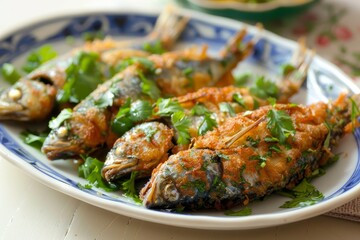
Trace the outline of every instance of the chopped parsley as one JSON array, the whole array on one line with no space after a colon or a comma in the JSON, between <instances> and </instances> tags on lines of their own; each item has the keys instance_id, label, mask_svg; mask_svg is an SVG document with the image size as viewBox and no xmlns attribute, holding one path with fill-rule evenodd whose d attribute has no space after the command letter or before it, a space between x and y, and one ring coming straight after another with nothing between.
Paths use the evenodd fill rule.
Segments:
<instances>
[{"instance_id":1,"label":"chopped parsley","mask_svg":"<svg viewBox=\"0 0 360 240\"><path fill-rule=\"evenodd\" d=\"M134 202L139 204L142 202L139 197L138 193L135 186L135 180L138 173L137 171L133 171L131 174L130 178L127 180L122 182L120 186L122 191L124 191L124 195L129 198L133 199Z\"/></svg>"},{"instance_id":2,"label":"chopped parsley","mask_svg":"<svg viewBox=\"0 0 360 240\"><path fill-rule=\"evenodd\" d=\"M21 77L21 75L17 70L14 65L13 65L9 63L4 63L1 68L1 72L3 77L8 83L13 84L18 81Z\"/></svg>"},{"instance_id":3,"label":"chopped parsley","mask_svg":"<svg viewBox=\"0 0 360 240\"><path fill-rule=\"evenodd\" d=\"M97 39L101 40L105 38L105 34L101 31L96 31L94 32L87 32L83 33L81 37L85 41L91 42Z\"/></svg>"},{"instance_id":4,"label":"chopped parsley","mask_svg":"<svg viewBox=\"0 0 360 240\"><path fill-rule=\"evenodd\" d=\"M161 94L161 92L155 82L146 78L143 74L143 73L139 71L138 74L141 80L141 84L142 93L146 94L146 95L150 96L151 99L155 100L159 98Z\"/></svg>"},{"instance_id":5,"label":"chopped parsley","mask_svg":"<svg viewBox=\"0 0 360 240\"><path fill-rule=\"evenodd\" d=\"M281 66L282 71L282 75L285 76L291 73L295 70L296 70L296 67L294 65L290 64L285 64Z\"/></svg>"},{"instance_id":6,"label":"chopped parsley","mask_svg":"<svg viewBox=\"0 0 360 240\"><path fill-rule=\"evenodd\" d=\"M211 114L212 112L207 109L209 108L206 108L203 104L197 103L191 110L190 114L193 116L201 116L207 114Z\"/></svg>"},{"instance_id":7,"label":"chopped parsley","mask_svg":"<svg viewBox=\"0 0 360 240\"><path fill-rule=\"evenodd\" d=\"M353 128L354 131L355 129L355 124L357 120L357 118L360 114L360 110L359 107L358 107L356 102L351 98L350 97L351 105L351 120Z\"/></svg>"},{"instance_id":8,"label":"chopped parsley","mask_svg":"<svg viewBox=\"0 0 360 240\"><path fill-rule=\"evenodd\" d=\"M246 103L245 105L245 100L243 98L240 93L234 93L232 97L235 102L237 103L246 110L247 108Z\"/></svg>"},{"instance_id":9,"label":"chopped parsley","mask_svg":"<svg viewBox=\"0 0 360 240\"><path fill-rule=\"evenodd\" d=\"M257 97L262 99L266 99L270 97L277 98L279 93L279 89L275 83L269 80L266 80L264 76L260 76L262 77L257 78L254 86L250 87L250 93Z\"/></svg>"},{"instance_id":10,"label":"chopped parsley","mask_svg":"<svg viewBox=\"0 0 360 240\"><path fill-rule=\"evenodd\" d=\"M166 51L163 47L161 42L159 41L155 41L157 42L150 43L148 42L143 45L143 50L144 50L152 54L162 54L166 52Z\"/></svg>"},{"instance_id":11,"label":"chopped parsley","mask_svg":"<svg viewBox=\"0 0 360 240\"><path fill-rule=\"evenodd\" d=\"M252 210L251 208L246 206L247 207L245 207L241 209L236 211L230 210L225 211L224 214L227 216L248 216L252 214Z\"/></svg>"},{"instance_id":12,"label":"chopped parsley","mask_svg":"<svg viewBox=\"0 0 360 240\"><path fill-rule=\"evenodd\" d=\"M106 91L105 93L101 95L101 97L94 102L95 106L99 107L100 108L104 108L109 107L113 105L113 101L115 97L115 94L111 91Z\"/></svg>"},{"instance_id":13,"label":"chopped parsley","mask_svg":"<svg viewBox=\"0 0 360 240\"><path fill-rule=\"evenodd\" d=\"M250 81L252 77L250 73L246 73L239 75L235 75L234 78L234 85L237 87L243 87Z\"/></svg>"},{"instance_id":14,"label":"chopped parsley","mask_svg":"<svg viewBox=\"0 0 360 240\"><path fill-rule=\"evenodd\" d=\"M82 187L89 188L93 187L92 186L103 189L104 190L108 192L114 191L118 190L118 186L114 184L110 184L108 183L102 178L101 173L104 163L95 158L82 156L85 160L83 164L79 166L78 171L78 176L88 180L88 184Z\"/></svg>"},{"instance_id":15,"label":"chopped parsley","mask_svg":"<svg viewBox=\"0 0 360 240\"><path fill-rule=\"evenodd\" d=\"M178 101L170 99L170 98L167 99L159 98L156 103L157 108L158 106L158 112L157 110L156 114L163 117L168 117L172 115L174 113L179 111L183 111L183 107L178 103Z\"/></svg>"},{"instance_id":16,"label":"chopped parsley","mask_svg":"<svg viewBox=\"0 0 360 240\"><path fill-rule=\"evenodd\" d=\"M293 122L291 118L286 112L282 110L270 109L267 115L268 122L267 123L267 127L271 133L273 137L279 140L280 144L286 144L287 139L291 136L295 136L295 130Z\"/></svg>"},{"instance_id":17,"label":"chopped parsley","mask_svg":"<svg viewBox=\"0 0 360 240\"><path fill-rule=\"evenodd\" d=\"M46 44L32 52L28 55L25 65L21 68L27 73L31 72L37 68L44 63L48 61L57 57L58 53L53 49L51 45Z\"/></svg>"},{"instance_id":18,"label":"chopped parsley","mask_svg":"<svg viewBox=\"0 0 360 240\"><path fill-rule=\"evenodd\" d=\"M66 82L61 90L60 88L57 96L57 100L61 103L67 102L78 103L86 97L93 91L94 91L99 84L103 82L104 78L104 74L102 72L102 65L99 60L99 55L95 53L87 52L80 52L72 59L72 63L67 67L66 72Z\"/></svg>"},{"instance_id":19,"label":"chopped parsley","mask_svg":"<svg viewBox=\"0 0 360 240\"><path fill-rule=\"evenodd\" d=\"M189 133L189 129L191 122L189 118L185 116L185 113L181 111L178 111L171 115L171 121L177 133L177 143L180 145L184 145L190 143L190 141L191 137Z\"/></svg>"},{"instance_id":20,"label":"chopped parsley","mask_svg":"<svg viewBox=\"0 0 360 240\"><path fill-rule=\"evenodd\" d=\"M234 108L232 107L230 103L226 102L223 102L219 104L219 107L221 112L225 112L229 114L231 117L235 117L236 115Z\"/></svg>"},{"instance_id":21,"label":"chopped parsley","mask_svg":"<svg viewBox=\"0 0 360 240\"><path fill-rule=\"evenodd\" d=\"M152 116L152 107L150 103L148 101L144 100L138 100L132 103L130 98L128 98L126 102L121 106L115 118L112 123L111 127L114 132L120 136L122 135L133 127L138 122L144 121Z\"/></svg>"},{"instance_id":22,"label":"chopped parsley","mask_svg":"<svg viewBox=\"0 0 360 240\"><path fill-rule=\"evenodd\" d=\"M22 132L21 132L20 136L24 143L29 145L39 150L40 150L45 140L48 135L48 131L41 132L37 132L29 130L27 130Z\"/></svg>"},{"instance_id":23,"label":"chopped parsley","mask_svg":"<svg viewBox=\"0 0 360 240\"><path fill-rule=\"evenodd\" d=\"M283 208L287 208L304 207L308 206L313 205L320 201L324 198L324 195L305 179L303 181L294 188L292 190L284 192L281 192L281 194L285 195L292 198L292 200L286 202L282 205L279 207Z\"/></svg>"},{"instance_id":24,"label":"chopped parsley","mask_svg":"<svg viewBox=\"0 0 360 240\"><path fill-rule=\"evenodd\" d=\"M194 70L194 69L190 67L185 68L183 71L182 71L184 75L189 81L189 82L186 87L193 87L194 85L194 80L192 74L193 76Z\"/></svg>"},{"instance_id":25,"label":"chopped parsley","mask_svg":"<svg viewBox=\"0 0 360 240\"><path fill-rule=\"evenodd\" d=\"M203 120L200 125L198 131L198 135L203 135L208 131L210 131L214 129L217 125L217 123L215 119L211 117L211 115L205 112Z\"/></svg>"},{"instance_id":26,"label":"chopped parsley","mask_svg":"<svg viewBox=\"0 0 360 240\"><path fill-rule=\"evenodd\" d=\"M61 126L62 123L66 120L71 118L72 114L72 109L68 108L64 109L63 109L57 117L52 119L49 123L48 125L50 129L55 129Z\"/></svg>"}]
</instances>

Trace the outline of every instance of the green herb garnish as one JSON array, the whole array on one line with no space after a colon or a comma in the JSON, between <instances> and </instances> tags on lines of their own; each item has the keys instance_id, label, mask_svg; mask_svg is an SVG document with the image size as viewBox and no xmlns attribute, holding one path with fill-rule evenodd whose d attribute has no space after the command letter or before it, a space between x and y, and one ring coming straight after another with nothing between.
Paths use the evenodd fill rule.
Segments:
<instances>
[{"instance_id":1,"label":"green herb garnish","mask_svg":"<svg viewBox=\"0 0 360 240\"><path fill-rule=\"evenodd\" d=\"M48 125L50 129L55 129L59 127L64 121L71 118L72 114L72 109L68 108L64 109L63 109L58 116L50 121Z\"/></svg>"},{"instance_id":2,"label":"green herb garnish","mask_svg":"<svg viewBox=\"0 0 360 240\"><path fill-rule=\"evenodd\" d=\"M252 214L252 209L249 207L245 207L237 211L229 210L228 210L223 213L227 216L248 216Z\"/></svg>"},{"instance_id":3,"label":"green herb garnish","mask_svg":"<svg viewBox=\"0 0 360 240\"><path fill-rule=\"evenodd\" d=\"M237 87L243 87L250 81L252 77L251 74L247 73L246 73L239 75L235 75L234 78L234 85Z\"/></svg>"},{"instance_id":4,"label":"green herb garnish","mask_svg":"<svg viewBox=\"0 0 360 240\"><path fill-rule=\"evenodd\" d=\"M223 102L219 104L219 107L221 112L225 112L229 114L231 117L235 117L236 115L234 108L232 107L230 103L226 102Z\"/></svg>"},{"instance_id":5,"label":"green herb garnish","mask_svg":"<svg viewBox=\"0 0 360 240\"><path fill-rule=\"evenodd\" d=\"M232 97L235 102L237 103L246 110L247 110L247 105L246 107L245 101L241 95L240 93L234 93Z\"/></svg>"},{"instance_id":6,"label":"green herb garnish","mask_svg":"<svg viewBox=\"0 0 360 240\"><path fill-rule=\"evenodd\" d=\"M138 74L141 80L141 84L142 93L143 93L149 96L154 100L158 99L160 97L161 93L161 92L155 82L148 79L144 76L142 72L138 72Z\"/></svg>"},{"instance_id":7,"label":"green herb garnish","mask_svg":"<svg viewBox=\"0 0 360 240\"><path fill-rule=\"evenodd\" d=\"M103 82L104 78L102 71L102 65L99 60L99 55L95 53L87 52L79 52L73 59L71 64L67 67L66 72L66 82L63 87L59 92L57 96L57 100L62 103L67 102L78 103L86 97L93 91L94 91L99 84Z\"/></svg>"},{"instance_id":8,"label":"green herb garnish","mask_svg":"<svg viewBox=\"0 0 360 240\"><path fill-rule=\"evenodd\" d=\"M145 43L143 46L143 50L144 50L150 53L155 54L162 54L166 52L166 51L163 47L161 42L159 41L157 41L153 43Z\"/></svg>"},{"instance_id":9,"label":"green herb garnish","mask_svg":"<svg viewBox=\"0 0 360 240\"><path fill-rule=\"evenodd\" d=\"M156 105L158 108L158 112L157 110L156 114L163 117L168 117L172 115L174 113L179 111L183 111L183 107L175 100L173 100L169 98L167 99L159 98L157 101Z\"/></svg>"},{"instance_id":10,"label":"green herb garnish","mask_svg":"<svg viewBox=\"0 0 360 240\"><path fill-rule=\"evenodd\" d=\"M57 52L53 49L51 45L43 45L43 46L32 52L28 55L25 65L21 68L27 73L31 72L37 68L44 63L48 61L57 57L58 56Z\"/></svg>"},{"instance_id":11,"label":"green herb garnish","mask_svg":"<svg viewBox=\"0 0 360 240\"><path fill-rule=\"evenodd\" d=\"M267 115L268 122L267 123L267 127L270 131L273 137L277 139L278 139L281 144L285 144L287 139L291 136L295 136L295 130L292 119L291 118L286 112L282 110L270 109Z\"/></svg>"},{"instance_id":12,"label":"green herb garnish","mask_svg":"<svg viewBox=\"0 0 360 240\"><path fill-rule=\"evenodd\" d=\"M119 189L115 184L110 184L104 181L104 180L101 175L101 171L104 164L104 163L95 158L82 156L85 161L82 165L80 165L78 169L78 173L79 177L81 177L87 180L90 183L84 186L85 188L89 188L93 186L99 188L100 188L108 192L113 191L115 191Z\"/></svg>"},{"instance_id":13,"label":"green herb garnish","mask_svg":"<svg viewBox=\"0 0 360 240\"><path fill-rule=\"evenodd\" d=\"M207 109L209 108L206 108L203 104L197 103L191 110L190 114L193 116L202 116L206 114L211 114L212 112Z\"/></svg>"},{"instance_id":14,"label":"green herb garnish","mask_svg":"<svg viewBox=\"0 0 360 240\"><path fill-rule=\"evenodd\" d=\"M141 204L142 201L140 199L137 190L136 192L135 181L136 177L138 174L138 172L137 171L133 171L129 179L121 183L121 190L123 190L126 197L132 198L135 203L140 204Z\"/></svg>"},{"instance_id":15,"label":"green herb garnish","mask_svg":"<svg viewBox=\"0 0 360 240\"><path fill-rule=\"evenodd\" d=\"M204 116L204 118L199 127L198 131L198 135L203 135L208 131L210 131L214 129L217 125L217 124L216 120L212 118L210 114L206 113Z\"/></svg>"},{"instance_id":16,"label":"green herb garnish","mask_svg":"<svg viewBox=\"0 0 360 240\"><path fill-rule=\"evenodd\" d=\"M250 88L250 93L257 97L262 99L266 99L270 97L277 98L279 93L279 90L276 84L273 82L269 80L266 80L264 76L262 76L255 80L255 85Z\"/></svg>"},{"instance_id":17,"label":"green herb garnish","mask_svg":"<svg viewBox=\"0 0 360 240\"><path fill-rule=\"evenodd\" d=\"M29 145L39 150L41 150L41 148L45 140L48 135L48 131L44 132L39 132L28 130L21 132L20 136L24 143Z\"/></svg>"},{"instance_id":18,"label":"green herb garnish","mask_svg":"<svg viewBox=\"0 0 360 240\"><path fill-rule=\"evenodd\" d=\"M290 64L285 64L281 66L282 71L282 75L285 76L291 73L295 70L296 70L296 67L294 65Z\"/></svg>"},{"instance_id":19,"label":"green herb garnish","mask_svg":"<svg viewBox=\"0 0 360 240\"><path fill-rule=\"evenodd\" d=\"M111 127L114 132L120 136L122 135L133 127L138 122L143 121L151 117L152 115L152 108L151 104L147 101L143 100L139 100L132 103L130 98L128 98L126 102L121 106L115 118L112 123Z\"/></svg>"},{"instance_id":20,"label":"green herb garnish","mask_svg":"<svg viewBox=\"0 0 360 240\"><path fill-rule=\"evenodd\" d=\"M191 137L189 133L189 129L191 122L189 118L185 116L185 113L181 111L177 112L175 112L175 113L171 115L171 121L177 133L177 143L180 145L184 145L190 143L190 141Z\"/></svg>"},{"instance_id":21,"label":"green herb garnish","mask_svg":"<svg viewBox=\"0 0 360 240\"><path fill-rule=\"evenodd\" d=\"M105 38L105 36L103 32L101 31L98 31L94 32L86 32L81 35L83 36L81 36L84 41L88 41L91 42L97 39L101 40Z\"/></svg>"},{"instance_id":22,"label":"green herb garnish","mask_svg":"<svg viewBox=\"0 0 360 240\"><path fill-rule=\"evenodd\" d=\"M355 124L357 120L357 118L360 114L360 110L355 101L351 98L350 97L351 105L351 120L353 128L354 131L355 129Z\"/></svg>"},{"instance_id":23,"label":"green herb garnish","mask_svg":"<svg viewBox=\"0 0 360 240\"><path fill-rule=\"evenodd\" d=\"M323 194L320 192L311 184L305 179L301 181L301 183L291 190L286 192L285 191L285 195L290 197L294 199L291 200L286 202L282 205L279 207L283 208L287 208L304 207L308 206L313 205L320 201L324 198Z\"/></svg>"},{"instance_id":24,"label":"green herb garnish","mask_svg":"<svg viewBox=\"0 0 360 240\"><path fill-rule=\"evenodd\" d=\"M21 77L20 73L16 70L15 66L12 66L14 65L8 63L4 63L1 68L1 72L3 77L8 83L13 84L18 81Z\"/></svg>"}]
</instances>

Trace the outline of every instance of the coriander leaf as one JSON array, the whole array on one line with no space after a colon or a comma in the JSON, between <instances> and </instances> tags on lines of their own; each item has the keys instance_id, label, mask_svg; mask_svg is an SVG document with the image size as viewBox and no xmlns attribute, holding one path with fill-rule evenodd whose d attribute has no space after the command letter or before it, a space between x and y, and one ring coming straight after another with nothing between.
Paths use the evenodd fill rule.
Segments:
<instances>
[{"instance_id":1,"label":"coriander leaf","mask_svg":"<svg viewBox=\"0 0 360 240\"><path fill-rule=\"evenodd\" d=\"M145 120L152 116L152 108L151 104L147 101L143 100L138 100L131 104L130 110L129 113L130 116L129 117L132 121L137 122Z\"/></svg>"},{"instance_id":2,"label":"coriander leaf","mask_svg":"<svg viewBox=\"0 0 360 240\"><path fill-rule=\"evenodd\" d=\"M142 202L140 199L135 187L135 180L138 173L137 171L133 171L129 179L121 183L121 188L124 192L124 195L133 199L134 201L135 202L139 204Z\"/></svg>"},{"instance_id":3,"label":"coriander leaf","mask_svg":"<svg viewBox=\"0 0 360 240\"><path fill-rule=\"evenodd\" d=\"M155 41L157 42L150 43L148 42L143 45L143 50L144 50L150 53L155 54L161 54L167 51L163 48L163 47L161 42L159 41Z\"/></svg>"},{"instance_id":4,"label":"coriander leaf","mask_svg":"<svg viewBox=\"0 0 360 240\"><path fill-rule=\"evenodd\" d=\"M281 66L282 70L282 75L285 76L291 73L295 70L296 70L295 66L291 64L285 64Z\"/></svg>"},{"instance_id":5,"label":"coriander leaf","mask_svg":"<svg viewBox=\"0 0 360 240\"><path fill-rule=\"evenodd\" d=\"M104 39L105 36L103 32L101 31L97 31L93 32L86 32L81 35L83 36L81 36L84 41L89 41L91 42L97 39L101 40Z\"/></svg>"},{"instance_id":6,"label":"coriander leaf","mask_svg":"<svg viewBox=\"0 0 360 240\"><path fill-rule=\"evenodd\" d=\"M277 138L281 144L285 144L288 137L296 135L295 134L295 130L292 119L291 118L285 111L281 110L270 109L267 115L267 127L270 131L273 137Z\"/></svg>"},{"instance_id":7,"label":"coriander leaf","mask_svg":"<svg viewBox=\"0 0 360 240\"><path fill-rule=\"evenodd\" d=\"M157 106L159 110L155 113L158 115L164 117L168 117L172 114L179 111L183 111L183 107L178 103L178 101L170 99L171 98L166 99L160 98L157 101L156 106Z\"/></svg>"},{"instance_id":8,"label":"coriander leaf","mask_svg":"<svg viewBox=\"0 0 360 240\"><path fill-rule=\"evenodd\" d=\"M111 126L112 131L119 135L120 136L124 134L125 132L129 130L134 126L134 122L131 120L129 116L131 103L131 100L132 99L128 98L125 103L121 106L114 120L112 121Z\"/></svg>"},{"instance_id":9,"label":"coriander leaf","mask_svg":"<svg viewBox=\"0 0 360 240\"><path fill-rule=\"evenodd\" d=\"M22 132L21 132L20 136L24 143L29 145L39 150L40 150L47 136L48 136L48 132L38 132L27 130Z\"/></svg>"},{"instance_id":10,"label":"coriander leaf","mask_svg":"<svg viewBox=\"0 0 360 240\"><path fill-rule=\"evenodd\" d=\"M234 93L232 97L233 100L246 110L247 109L248 109L245 103L245 101L241 95L240 93Z\"/></svg>"},{"instance_id":11,"label":"coriander leaf","mask_svg":"<svg viewBox=\"0 0 360 240\"><path fill-rule=\"evenodd\" d=\"M111 125L111 130L119 136L123 136L122 135L129 130L134 126L134 122L128 117L124 117L126 116L114 119Z\"/></svg>"},{"instance_id":12,"label":"coriander leaf","mask_svg":"<svg viewBox=\"0 0 360 240\"><path fill-rule=\"evenodd\" d=\"M62 103L67 102L78 103L86 97L93 91L94 91L99 84L103 82L104 78L103 69L103 65L99 62L100 59L98 54L90 52L79 52L72 60L71 64L67 67L66 71L66 82L63 87L59 92L57 96L57 100Z\"/></svg>"},{"instance_id":13,"label":"coriander leaf","mask_svg":"<svg viewBox=\"0 0 360 240\"><path fill-rule=\"evenodd\" d=\"M229 114L231 117L235 117L236 115L234 108L229 104L231 103L223 102L219 104L220 110L221 112L225 112Z\"/></svg>"},{"instance_id":14,"label":"coriander leaf","mask_svg":"<svg viewBox=\"0 0 360 240\"><path fill-rule=\"evenodd\" d=\"M245 207L237 211L229 210L228 210L223 213L227 216L248 216L252 214L252 209L249 207Z\"/></svg>"},{"instance_id":15,"label":"coriander leaf","mask_svg":"<svg viewBox=\"0 0 360 240\"><path fill-rule=\"evenodd\" d=\"M217 124L216 120L212 118L210 114L206 114L205 113L204 118L199 127L198 131L198 135L203 135L208 131L214 130L212 129L217 126Z\"/></svg>"},{"instance_id":16,"label":"coriander leaf","mask_svg":"<svg viewBox=\"0 0 360 240\"><path fill-rule=\"evenodd\" d=\"M21 77L21 76L14 66L13 65L8 63L4 63L1 68L1 72L3 77L8 83L13 84L18 81Z\"/></svg>"},{"instance_id":17,"label":"coriander leaf","mask_svg":"<svg viewBox=\"0 0 360 240\"><path fill-rule=\"evenodd\" d=\"M187 87L193 87L194 85L194 80L192 74L193 76L194 69L190 67L186 67L188 68L183 69L183 71L182 71L184 76L186 77L189 82L188 83L186 86Z\"/></svg>"},{"instance_id":18,"label":"coriander leaf","mask_svg":"<svg viewBox=\"0 0 360 240\"><path fill-rule=\"evenodd\" d=\"M104 181L101 175L101 171L104 164L104 163L95 158L89 157L82 157L85 158L85 162L81 165L80 165L78 169L78 176L88 180L89 184L85 185L85 188L90 188L88 187L94 186L98 188L100 188L108 192L118 190L118 186L114 184L110 184Z\"/></svg>"},{"instance_id":19,"label":"coriander leaf","mask_svg":"<svg viewBox=\"0 0 360 240\"><path fill-rule=\"evenodd\" d=\"M212 112L207 109L209 108L206 108L203 104L197 103L191 110L190 114L193 116L202 116L206 114L211 114Z\"/></svg>"},{"instance_id":20,"label":"coriander leaf","mask_svg":"<svg viewBox=\"0 0 360 240\"><path fill-rule=\"evenodd\" d=\"M191 122L189 118L185 116L185 113L181 111L177 112L175 112L175 113L171 115L171 121L177 133L177 143L180 145L184 145L190 143L190 139L191 139L189 132L189 129Z\"/></svg>"},{"instance_id":21,"label":"coriander leaf","mask_svg":"<svg viewBox=\"0 0 360 240\"><path fill-rule=\"evenodd\" d=\"M143 93L149 96L154 100L158 99L160 97L161 93L155 82L148 79L142 74L144 73L138 72L138 74L141 80L141 84L142 93Z\"/></svg>"},{"instance_id":22,"label":"coriander leaf","mask_svg":"<svg viewBox=\"0 0 360 240\"><path fill-rule=\"evenodd\" d=\"M113 92L109 91L108 91L103 94L100 98L96 100L94 104L98 107L100 108L104 108L109 107L113 105L113 101L115 96Z\"/></svg>"},{"instance_id":23,"label":"coriander leaf","mask_svg":"<svg viewBox=\"0 0 360 240\"><path fill-rule=\"evenodd\" d=\"M59 127L64 121L70 118L71 118L72 114L72 109L68 108L64 109L63 109L57 117L52 119L53 120L49 121L49 125L48 125L50 129L55 129Z\"/></svg>"},{"instance_id":24,"label":"coriander leaf","mask_svg":"<svg viewBox=\"0 0 360 240\"><path fill-rule=\"evenodd\" d=\"M242 87L246 85L251 79L251 74L247 73L246 73L239 75L235 75L234 78L234 85L237 87Z\"/></svg>"},{"instance_id":25,"label":"coriander leaf","mask_svg":"<svg viewBox=\"0 0 360 240\"><path fill-rule=\"evenodd\" d=\"M261 98L262 99L266 99L270 97L276 98L277 99L279 92L279 90L276 84L273 82L269 80L266 80L264 76L260 76L255 82L255 85L251 87L250 88L250 93L257 97Z\"/></svg>"},{"instance_id":26,"label":"coriander leaf","mask_svg":"<svg viewBox=\"0 0 360 240\"><path fill-rule=\"evenodd\" d=\"M28 73L31 72L37 68L44 63L50 60L55 58L58 54L57 53L52 47L51 45L43 45L43 46L32 52L28 55L26 62L22 69L26 72Z\"/></svg>"},{"instance_id":27,"label":"coriander leaf","mask_svg":"<svg viewBox=\"0 0 360 240\"><path fill-rule=\"evenodd\" d=\"M355 124L357 120L357 118L360 114L360 110L358 106L354 100L355 99L350 98L351 106L351 121L353 126L353 130L355 130Z\"/></svg>"},{"instance_id":28,"label":"coriander leaf","mask_svg":"<svg viewBox=\"0 0 360 240\"><path fill-rule=\"evenodd\" d=\"M304 207L308 206L313 205L320 201L324 198L323 194L316 189L312 184L308 183L306 179L305 178L302 182L290 191L290 195L293 199L284 203L284 204L279 207L283 208L287 208Z\"/></svg>"},{"instance_id":29,"label":"coriander leaf","mask_svg":"<svg viewBox=\"0 0 360 240\"><path fill-rule=\"evenodd\" d=\"M114 74L122 71L129 66L133 65L134 64L140 64L144 69L149 71L151 72L155 71L155 66L153 62L147 58L143 57L132 57L130 58L129 58L122 60L112 69L113 73Z\"/></svg>"}]
</instances>

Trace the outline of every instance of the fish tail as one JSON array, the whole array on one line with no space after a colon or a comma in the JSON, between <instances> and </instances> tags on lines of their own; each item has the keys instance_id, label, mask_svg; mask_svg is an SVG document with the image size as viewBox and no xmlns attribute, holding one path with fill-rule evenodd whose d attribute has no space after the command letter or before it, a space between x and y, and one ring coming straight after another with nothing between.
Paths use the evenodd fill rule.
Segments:
<instances>
[{"instance_id":1,"label":"fish tail","mask_svg":"<svg viewBox=\"0 0 360 240\"><path fill-rule=\"evenodd\" d=\"M287 102L289 98L299 91L300 88L303 84L306 79L310 65L311 65L315 52L314 50L309 50L306 45L305 38L301 38L298 42L299 42L299 48L295 51L289 64L283 68L283 76L280 81L280 93L281 91L280 98L277 100L280 102Z\"/></svg>"}]
</instances>

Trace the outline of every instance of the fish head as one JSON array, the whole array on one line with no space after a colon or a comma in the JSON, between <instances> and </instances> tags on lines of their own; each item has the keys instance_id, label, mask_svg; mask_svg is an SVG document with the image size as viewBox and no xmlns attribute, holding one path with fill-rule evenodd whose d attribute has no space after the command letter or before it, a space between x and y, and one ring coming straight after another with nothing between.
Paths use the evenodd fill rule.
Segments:
<instances>
[{"instance_id":1,"label":"fish head","mask_svg":"<svg viewBox=\"0 0 360 240\"><path fill-rule=\"evenodd\" d=\"M0 119L15 119L20 121L37 120L42 120L47 118L53 109L56 97L56 88L53 86L39 81L26 79L22 79L9 88L3 90L0 94Z\"/></svg>"},{"instance_id":2,"label":"fish head","mask_svg":"<svg viewBox=\"0 0 360 240\"><path fill-rule=\"evenodd\" d=\"M221 176L222 169L220 159L215 151L204 149L191 149L189 150L181 151L176 154L171 156L167 161L160 165L153 171L151 179L141 191L140 196L143 200L143 204L148 208L175 208L179 207L192 208L196 206L202 207L202 203L197 200L207 196L212 191L211 187L215 180Z\"/></svg>"},{"instance_id":3,"label":"fish head","mask_svg":"<svg viewBox=\"0 0 360 240\"><path fill-rule=\"evenodd\" d=\"M65 124L52 130L48 136L45 140L41 150L47 157L47 158L51 160L58 159L62 159L75 158L81 155L87 153L83 149L84 144L82 140L75 135L75 134L71 132L70 128Z\"/></svg>"},{"instance_id":4,"label":"fish head","mask_svg":"<svg viewBox=\"0 0 360 240\"><path fill-rule=\"evenodd\" d=\"M148 122L137 125L128 131L116 141L112 149L108 153L102 171L102 176L109 182L122 177L134 171L139 172L138 177L150 176L153 169L161 162L165 161L168 156L168 152L173 146L172 140L175 133L169 127L162 123L158 122Z\"/></svg>"}]
</instances>

